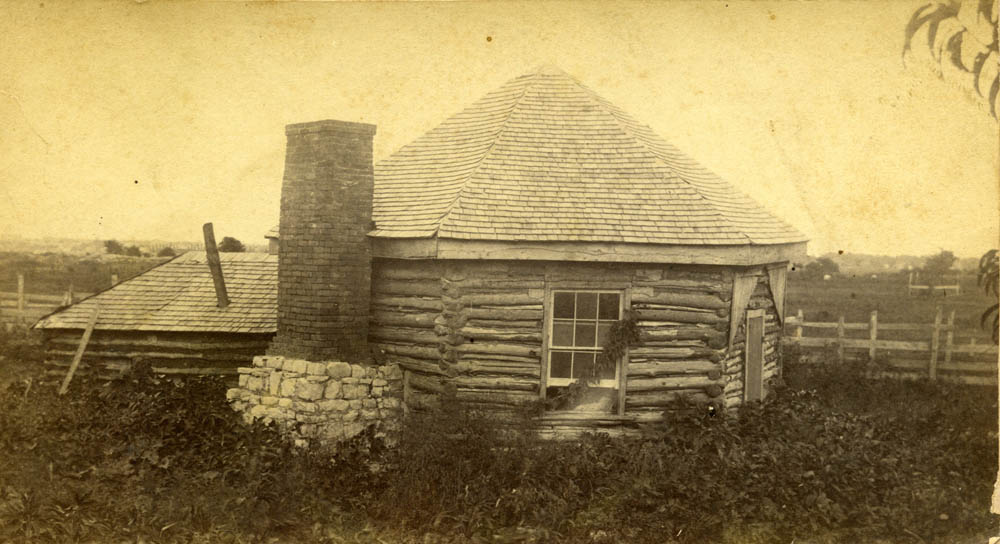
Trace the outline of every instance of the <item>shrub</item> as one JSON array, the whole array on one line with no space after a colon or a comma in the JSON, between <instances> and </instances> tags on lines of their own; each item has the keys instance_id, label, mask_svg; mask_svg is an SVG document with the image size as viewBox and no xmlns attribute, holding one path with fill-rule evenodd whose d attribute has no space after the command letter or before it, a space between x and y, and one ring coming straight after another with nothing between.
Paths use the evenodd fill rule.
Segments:
<instances>
[{"instance_id":1,"label":"shrub","mask_svg":"<svg viewBox=\"0 0 1000 544\"><path fill-rule=\"evenodd\" d=\"M15 382L0 392L0 448L7 462L0 464L0 540L37 542L136 540L164 542L347 541L446 542L838 542L895 541L904 533L931 543L984 539L994 526L987 509L996 465L993 389L860 378L855 369L838 365L796 365L788 360L785 374L793 387L779 388L765 401L716 418L699 411L676 415L624 438L588 433L571 440L545 440L526 430L530 414L484 414L447 402L439 413L410 413L393 449L386 450L370 430L334 452L295 448L270 425L246 423L224 403L224 384L217 379L167 380L140 369L123 379L105 384L80 375L68 396L58 397L51 388Z\"/></svg>"}]
</instances>

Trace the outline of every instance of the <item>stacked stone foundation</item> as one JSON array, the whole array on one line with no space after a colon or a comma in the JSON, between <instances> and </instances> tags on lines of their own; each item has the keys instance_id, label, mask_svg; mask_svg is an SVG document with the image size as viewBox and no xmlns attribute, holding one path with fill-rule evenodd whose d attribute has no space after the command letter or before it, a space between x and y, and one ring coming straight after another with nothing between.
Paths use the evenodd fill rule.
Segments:
<instances>
[{"instance_id":1,"label":"stacked stone foundation","mask_svg":"<svg viewBox=\"0 0 1000 544\"><path fill-rule=\"evenodd\" d=\"M360 434L369 427L374 427L376 437L392 442L393 435L398 428L402 414L403 383L401 370L397 365L365 366L343 362L314 362L280 356L259 356L254 358L253 367L239 367L239 386L227 391L227 400L249 422L259 419L265 422L275 422L301 445L321 444L333 446Z\"/></svg>"}]
</instances>

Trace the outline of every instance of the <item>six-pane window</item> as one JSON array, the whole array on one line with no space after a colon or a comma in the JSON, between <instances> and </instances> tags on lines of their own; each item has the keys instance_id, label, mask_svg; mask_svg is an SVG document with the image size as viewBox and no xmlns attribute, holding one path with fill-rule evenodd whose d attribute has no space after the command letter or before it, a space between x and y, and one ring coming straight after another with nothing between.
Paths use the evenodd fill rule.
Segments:
<instances>
[{"instance_id":1,"label":"six-pane window","mask_svg":"<svg viewBox=\"0 0 1000 544\"><path fill-rule=\"evenodd\" d=\"M552 296L552 316L549 334L549 386L566 386L578 379L589 379L594 376L596 361L611 325L621 318L622 297L620 292L588 291L553 291ZM596 385L604 387L617 387L617 364L616 367L598 370Z\"/></svg>"}]
</instances>

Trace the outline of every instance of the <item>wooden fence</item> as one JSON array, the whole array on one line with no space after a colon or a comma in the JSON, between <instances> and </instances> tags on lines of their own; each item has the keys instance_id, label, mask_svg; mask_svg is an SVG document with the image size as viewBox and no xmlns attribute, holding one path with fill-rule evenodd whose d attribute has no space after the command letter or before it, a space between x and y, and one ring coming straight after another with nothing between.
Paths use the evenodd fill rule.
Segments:
<instances>
[{"instance_id":1,"label":"wooden fence","mask_svg":"<svg viewBox=\"0 0 1000 544\"><path fill-rule=\"evenodd\" d=\"M843 363L849 350L854 355L867 354L869 360L884 366L886 373L903 377L927 377L933 380L941 379L981 385L993 385L997 383L998 347L990 343L978 343L974 336L966 343L956 342L957 329L954 323L955 312L951 310L945 322L942 309L939 305L933 323L878 323L878 311L872 311L868 323L846 323L842 315L837 322L806 322L800 309L795 317L786 318L786 332L783 343L801 346L805 352L819 348L835 352L838 362ZM926 340L885 339L886 333L906 334L910 336L927 334ZM826 330L827 335L806 335L805 331L812 329ZM865 337L849 336L864 331Z\"/></svg>"},{"instance_id":2,"label":"wooden fence","mask_svg":"<svg viewBox=\"0 0 1000 544\"><path fill-rule=\"evenodd\" d=\"M913 296L914 292L918 293L941 291L946 294L950 291L957 295L961 294L961 287L958 279L956 278L954 284L940 285L933 285L929 284L923 285L915 283L915 281L919 281L919 272L915 279L914 272L910 272L908 278L907 292L909 296Z\"/></svg>"},{"instance_id":3,"label":"wooden fence","mask_svg":"<svg viewBox=\"0 0 1000 544\"><path fill-rule=\"evenodd\" d=\"M0 292L0 322L6 323L9 331L13 323L21 322L30 324L60 307L71 304L90 295L85 293L74 293L72 284L68 287L67 291L62 295L33 294L25 292L24 274L18 274L17 292ZM117 274L112 274L112 284L117 283Z\"/></svg>"}]
</instances>

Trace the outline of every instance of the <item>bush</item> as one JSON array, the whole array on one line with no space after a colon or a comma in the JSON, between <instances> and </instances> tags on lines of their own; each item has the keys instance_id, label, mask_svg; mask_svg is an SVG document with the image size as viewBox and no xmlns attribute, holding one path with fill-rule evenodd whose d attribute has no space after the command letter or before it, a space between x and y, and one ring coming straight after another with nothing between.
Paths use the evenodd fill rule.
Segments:
<instances>
[{"instance_id":1,"label":"bush","mask_svg":"<svg viewBox=\"0 0 1000 544\"><path fill-rule=\"evenodd\" d=\"M409 413L394 449L386 450L370 430L335 452L295 448L270 425L245 423L224 402L224 384L217 379L165 380L142 370L107 384L80 377L64 398L50 388L15 382L0 393L0 537L0 541L141 540L164 542L344 541L443 542L844 542L897 541L904 533L929 542L985 540L995 523L987 510L996 465L995 400L992 390L932 383L860 379L853 369L837 365L797 365L788 361L786 376L795 387L779 388L767 401L724 416L677 415L626 438L587 434L572 440L546 440L526 431L528 414L511 414L502 419L447 403L440 413Z\"/></svg>"},{"instance_id":2,"label":"bush","mask_svg":"<svg viewBox=\"0 0 1000 544\"><path fill-rule=\"evenodd\" d=\"M66 397L57 396L54 388L13 384L0 394L0 448L13 463L0 471L0 541L61 542L68 538L105 541L113 534L116 539L188 541L197 534L213 534L209 541L232 539L232 535L255 541L307 528L336 509L333 494L322 492L323 485L333 485L349 477L342 462L335 466L327 455L295 448L272 427L259 423L248 425L225 403L225 386L218 378L163 380L141 370L122 379L106 384L78 375Z\"/></svg>"}]
</instances>

